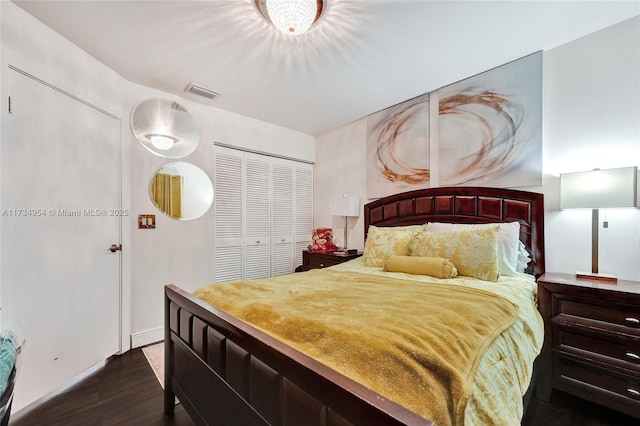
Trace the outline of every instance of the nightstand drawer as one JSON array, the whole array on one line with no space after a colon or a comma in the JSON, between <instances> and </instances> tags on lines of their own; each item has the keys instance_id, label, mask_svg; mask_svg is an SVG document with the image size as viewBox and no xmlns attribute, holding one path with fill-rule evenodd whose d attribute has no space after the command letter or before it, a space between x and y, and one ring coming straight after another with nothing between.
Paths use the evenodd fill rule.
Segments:
<instances>
[{"instance_id":1,"label":"nightstand drawer","mask_svg":"<svg viewBox=\"0 0 640 426\"><path fill-rule=\"evenodd\" d=\"M310 269L319 269L335 265L343 262L340 261L335 261L331 259L323 259L315 257L310 257L308 263Z\"/></svg>"},{"instance_id":2,"label":"nightstand drawer","mask_svg":"<svg viewBox=\"0 0 640 426\"><path fill-rule=\"evenodd\" d=\"M586 333L576 333L572 331L563 330L561 326L554 330L554 336L558 336L554 339L554 349L561 352L572 354L578 357L586 358L604 365L611 365L640 375L640 339L637 341L631 341L628 339L621 339L614 336L608 335L604 338Z\"/></svg>"},{"instance_id":3,"label":"nightstand drawer","mask_svg":"<svg viewBox=\"0 0 640 426\"><path fill-rule=\"evenodd\" d=\"M558 379L556 384L559 389L572 391L582 397L606 406L611 407L636 417L640 411L640 378L613 373L609 371L563 358L555 358L554 363L554 376Z\"/></svg>"},{"instance_id":4,"label":"nightstand drawer","mask_svg":"<svg viewBox=\"0 0 640 426\"><path fill-rule=\"evenodd\" d=\"M363 253L355 253L349 254L341 252L326 253L320 252L310 252L306 250L303 253L303 264L304 270L316 269L320 269L336 265L360 257Z\"/></svg>"},{"instance_id":5,"label":"nightstand drawer","mask_svg":"<svg viewBox=\"0 0 640 426\"><path fill-rule=\"evenodd\" d=\"M612 304L597 300L585 299L564 295L554 295L557 302L557 310L554 309L552 316L561 315L570 315L594 322L599 321L613 325L619 331L640 337L640 308L621 304Z\"/></svg>"}]
</instances>

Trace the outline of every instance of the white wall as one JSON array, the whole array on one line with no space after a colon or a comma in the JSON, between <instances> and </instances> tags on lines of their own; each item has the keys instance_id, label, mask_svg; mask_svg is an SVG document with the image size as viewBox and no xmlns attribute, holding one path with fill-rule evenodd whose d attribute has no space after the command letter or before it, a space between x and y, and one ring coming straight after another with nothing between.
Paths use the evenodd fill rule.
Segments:
<instances>
[{"instance_id":1,"label":"white wall","mask_svg":"<svg viewBox=\"0 0 640 426\"><path fill-rule=\"evenodd\" d=\"M214 281L214 219L213 210L209 210L202 218L190 221L176 221L159 212L153 205L148 195L148 184L156 170L169 161L151 154L136 142L132 140L132 209L134 213L132 235L132 331L135 347L163 338L161 332L163 313L163 285L172 282L189 292ZM218 142L237 147L307 161L315 161L315 140L312 136L186 100L181 101L194 116L201 129L201 141L194 153L180 160L193 163L206 172L213 181L213 143ZM137 214L151 214L156 214L156 230L137 229ZM129 109L138 98L130 100Z\"/></svg>"},{"instance_id":2,"label":"white wall","mask_svg":"<svg viewBox=\"0 0 640 426\"><path fill-rule=\"evenodd\" d=\"M611 27L546 52L544 58L544 115L543 144L544 187L540 188L545 193L546 215L546 242L547 270L565 272L590 271L591 248L591 214L589 210L559 211L559 173L590 170L594 168L608 168L640 165L640 16ZM600 225L599 272L614 274L622 278L640 280L640 209L609 209L600 213L609 221L609 228L604 229Z\"/></svg>"},{"instance_id":3,"label":"white wall","mask_svg":"<svg viewBox=\"0 0 640 426\"><path fill-rule=\"evenodd\" d=\"M559 211L559 173L605 168L640 165L640 16L624 22L545 52L543 78L543 186L519 188L545 194L546 248L546 271L571 273L591 270L591 211ZM314 227L333 227L334 235L341 236L344 228L342 220L330 216L327 205L330 194L344 192L360 196L366 204L366 117L355 122L317 137L317 160L314 171ZM609 210L600 214L608 219L609 227L600 231L600 272L614 274L621 278L640 280L640 209ZM352 218L350 223L349 246L363 248L364 218Z\"/></svg>"},{"instance_id":4,"label":"white wall","mask_svg":"<svg viewBox=\"0 0 640 426\"><path fill-rule=\"evenodd\" d=\"M179 100L193 114L201 130L201 143L194 153L181 160L195 164L213 177L213 142L219 142L242 148L311 162L315 161L315 140L312 136L170 95L129 82L11 2L4 1L0 3L2 55L2 100L7 96L7 66L12 64L121 118L125 166L124 208L129 208L132 214L123 226L123 270L126 341L133 334L134 344L141 345L162 338L163 314L163 286L167 283L174 283L189 291L214 281L214 228L213 212L209 211L203 218L191 221L181 222L167 218L154 207L148 196L148 184L155 171L168 161L150 153L136 142L129 129L129 110L139 100L153 96L161 96ZM156 214L156 230L137 230L137 214ZM10 283L0 283L1 293L10 292ZM54 277L48 285L57 285Z\"/></svg>"}]
</instances>

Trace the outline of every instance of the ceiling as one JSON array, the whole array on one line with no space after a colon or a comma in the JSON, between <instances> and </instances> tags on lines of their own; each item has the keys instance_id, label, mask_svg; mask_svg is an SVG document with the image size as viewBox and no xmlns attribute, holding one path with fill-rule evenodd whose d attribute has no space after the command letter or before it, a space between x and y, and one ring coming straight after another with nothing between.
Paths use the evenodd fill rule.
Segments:
<instances>
[{"instance_id":1,"label":"ceiling","mask_svg":"<svg viewBox=\"0 0 640 426\"><path fill-rule=\"evenodd\" d=\"M322 134L387 107L534 52L549 49L640 14L640 1L475 1L329 0L321 18L311 30L297 38L282 34L264 20L251 0L167 1L54 1L13 1L21 7L130 81L312 135ZM212 101L186 93L185 89L191 81L221 94Z\"/></svg>"}]
</instances>

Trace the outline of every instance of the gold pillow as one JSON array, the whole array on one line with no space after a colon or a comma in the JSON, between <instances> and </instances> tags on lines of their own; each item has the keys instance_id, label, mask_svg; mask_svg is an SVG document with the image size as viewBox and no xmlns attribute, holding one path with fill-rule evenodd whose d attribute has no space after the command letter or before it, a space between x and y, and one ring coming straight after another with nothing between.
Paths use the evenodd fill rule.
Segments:
<instances>
[{"instance_id":1,"label":"gold pillow","mask_svg":"<svg viewBox=\"0 0 640 426\"><path fill-rule=\"evenodd\" d=\"M384 265L384 270L391 272L401 272L418 275L427 275L439 278L452 278L458 275L455 265L448 259L437 257L398 256L391 256L386 261Z\"/></svg>"},{"instance_id":2,"label":"gold pillow","mask_svg":"<svg viewBox=\"0 0 640 426\"><path fill-rule=\"evenodd\" d=\"M415 235L424 232L425 225L406 226L396 227L378 227L370 225L368 231L363 254L363 261L365 266L377 266L382 267L385 261L389 256L398 255L404 256L409 254L409 247Z\"/></svg>"},{"instance_id":3,"label":"gold pillow","mask_svg":"<svg viewBox=\"0 0 640 426\"><path fill-rule=\"evenodd\" d=\"M410 256L439 257L450 259L456 267L459 275L468 276L488 281L497 281L499 274L499 270L497 240L498 226L479 230L443 233L421 233L415 237L410 249Z\"/></svg>"}]
</instances>

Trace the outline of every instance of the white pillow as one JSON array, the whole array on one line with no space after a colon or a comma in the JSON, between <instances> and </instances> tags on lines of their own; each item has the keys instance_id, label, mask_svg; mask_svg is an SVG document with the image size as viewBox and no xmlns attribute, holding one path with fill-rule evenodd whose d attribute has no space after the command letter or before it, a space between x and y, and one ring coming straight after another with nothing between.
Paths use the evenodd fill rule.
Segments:
<instances>
[{"instance_id":1,"label":"white pillow","mask_svg":"<svg viewBox=\"0 0 640 426\"><path fill-rule=\"evenodd\" d=\"M514 276L518 273L520 222L476 224L458 224L435 222L429 222L426 227L426 232L454 232L474 230L479 230L494 227L498 224L499 228L497 237L498 243L499 271L500 275L509 276Z\"/></svg>"},{"instance_id":2,"label":"white pillow","mask_svg":"<svg viewBox=\"0 0 640 426\"><path fill-rule=\"evenodd\" d=\"M519 240L518 258L516 271L523 274L531 260L530 253L526 249L525 245Z\"/></svg>"}]
</instances>

